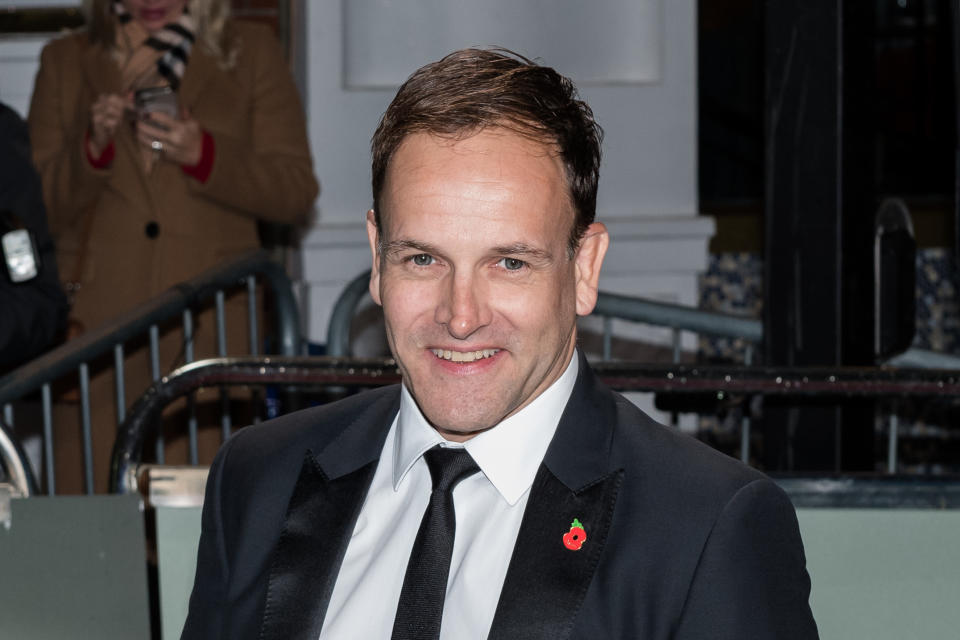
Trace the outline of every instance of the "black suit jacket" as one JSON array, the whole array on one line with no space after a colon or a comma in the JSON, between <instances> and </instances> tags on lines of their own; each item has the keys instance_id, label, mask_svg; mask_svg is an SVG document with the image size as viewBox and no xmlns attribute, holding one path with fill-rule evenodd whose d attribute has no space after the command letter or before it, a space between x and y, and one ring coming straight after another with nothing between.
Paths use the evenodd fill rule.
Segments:
<instances>
[{"instance_id":1,"label":"black suit jacket","mask_svg":"<svg viewBox=\"0 0 960 640\"><path fill-rule=\"evenodd\" d=\"M532 487L489 637L510 640L578 638L680 639L817 638L817 631L808 604L810 584L793 506L783 491L762 474L652 420L624 398L605 387L582 359L579 378ZM354 396L338 403L294 413L237 433L220 451L208 478L196 578L183 638L317 639L335 581L389 427L399 407L399 388L394 386ZM580 551L569 551L561 541L575 517L584 525L588 539ZM371 614L394 616L395 602L370 602Z\"/></svg>"}]
</instances>

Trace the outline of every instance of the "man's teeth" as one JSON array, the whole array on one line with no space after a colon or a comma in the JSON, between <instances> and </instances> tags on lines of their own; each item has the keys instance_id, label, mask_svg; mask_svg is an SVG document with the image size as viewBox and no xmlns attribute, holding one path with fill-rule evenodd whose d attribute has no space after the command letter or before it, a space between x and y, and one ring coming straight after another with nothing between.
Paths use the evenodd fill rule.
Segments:
<instances>
[{"instance_id":1,"label":"man's teeth","mask_svg":"<svg viewBox=\"0 0 960 640\"><path fill-rule=\"evenodd\" d=\"M490 357L497 353L500 349L487 349L465 352L437 349L430 350L439 358L450 361L457 362L471 362Z\"/></svg>"}]
</instances>

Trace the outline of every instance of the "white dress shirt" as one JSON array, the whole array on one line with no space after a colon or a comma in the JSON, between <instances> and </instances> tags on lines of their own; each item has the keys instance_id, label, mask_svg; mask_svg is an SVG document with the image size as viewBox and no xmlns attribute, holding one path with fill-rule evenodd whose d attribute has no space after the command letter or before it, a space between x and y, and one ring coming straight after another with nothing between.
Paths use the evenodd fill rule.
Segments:
<instances>
[{"instance_id":1,"label":"white dress shirt","mask_svg":"<svg viewBox=\"0 0 960 640\"><path fill-rule=\"evenodd\" d=\"M445 441L428 423L405 387L401 388L401 407L388 433L370 489L361 510L333 590L320 636L321 640L390 638L409 556L432 490L431 475L421 454L436 445L465 447L482 470L455 486L456 530L440 636L444 640L486 639L490 629L532 483L572 391L578 372L578 359L575 354L561 377L518 413L462 444Z\"/></svg>"}]
</instances>

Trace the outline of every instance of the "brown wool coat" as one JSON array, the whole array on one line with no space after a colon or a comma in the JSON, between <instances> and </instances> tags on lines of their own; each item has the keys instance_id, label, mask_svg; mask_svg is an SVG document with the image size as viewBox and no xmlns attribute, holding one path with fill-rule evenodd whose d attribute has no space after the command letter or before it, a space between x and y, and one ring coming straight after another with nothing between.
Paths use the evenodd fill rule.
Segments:
<instances>
[{"instance_id":1,"label":"brown wool coat","mask_svg":"<svg viewBox=\"0 0 960 640\"><path fill-rule=\"evenodd\" d=\"M268 27L235 21L228 26L240 41L235 66L226 70L199 44L194 47L177 97L215 141L213 170L205 184L185 174L179 166L163 159L147 174L130 123L121 123L115 138L116 154L110 167L99 171L88 163L84 147L91 105L101 93L122 93L118 67L103 47L91 45L82 31L52 41L43 50L29 115L30 133L64 281L79 281L71 316L89 330L208 268L258 245L256 220L303 223L318 192L309 152L303 107L281 51ZM111 399L112 374L94 379L93 400L97 485L104 486L115 417ZM150 383L144 349L128 354L128 405ZM211 317L197 318L197 358L215 353ZM163 342L160 365L164 373L180 362L180 335L168 335ZM228 333L232 353L246 353L245 320ZM242 298L231 302L237 316L245 318Z\"/></svg>"}]
</instances>

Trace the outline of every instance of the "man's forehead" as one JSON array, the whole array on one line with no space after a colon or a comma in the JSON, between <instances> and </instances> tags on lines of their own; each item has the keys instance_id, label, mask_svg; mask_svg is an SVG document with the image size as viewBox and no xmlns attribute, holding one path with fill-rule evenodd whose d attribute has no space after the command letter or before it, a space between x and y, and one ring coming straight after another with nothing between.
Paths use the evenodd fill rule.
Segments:
<instances>
[{"instance_id":1,"label":"man's forehead","mask_svg":"<svg viewBox=\"0 0 960 640\"><path fill-rule=\"evenodd\" d=\"M481 128L471 129L449 134L424 130L411 132L404 137L394 151L387 166L388 171L399 155L409 155L403 152L415 147L422 149L432 149L437 155L446 150L461 154L498 152L521 153L534 157L560 159L560 151L556 144L508 126L491 125ZM486 144L482 145L470 144L482 139Z\"/></svg>"},{"instance_id":2,"label":"man's forehead","mask_svg":"<svg viewBox=\"0 0 960 640\"><path fill-rule=\"evenodd\" d=\"M393 154L387 168L384 185L384 200L389 200L391 193L403 192L441 184L451 187L468 183L491 190L485 196L505 187L519 189L545 188L559 197L569 199L569 190L565 167L561 158L550 145L502 127L489 127L469 135L449 136L425 132L416 132L408 135Z\"/></svg>"}]
</instances>

